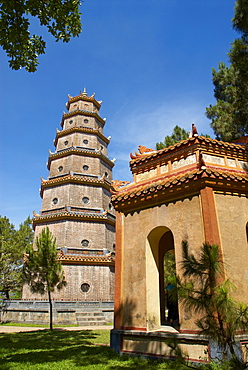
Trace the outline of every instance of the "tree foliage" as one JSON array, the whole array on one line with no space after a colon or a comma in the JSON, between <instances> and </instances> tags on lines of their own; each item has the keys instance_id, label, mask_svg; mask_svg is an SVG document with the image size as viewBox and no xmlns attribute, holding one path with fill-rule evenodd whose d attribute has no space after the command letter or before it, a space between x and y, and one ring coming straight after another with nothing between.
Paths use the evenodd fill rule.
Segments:
<instances>
[{"instance_id":1,"label":"tree foliage","mask_svg":"<svg viewBox=\"0 0 248 370\"><path fill-rule=\"evenodd\" d=\"M33 240L33 231L31 225L31 220L29 216L21 225L18 230L15 230L14 225L10 223L9 219L5 217L0 217L0 292L3 293L6 299L10 299L10 292L13 293L20 294L21 289L22 285L22 273L23 253L31 244Z\"/></svg>"},{"instance_id":2,"label":"tree foliage","mask_svg":"<svg viewBox=\"0 0 248 370\"><path fill-rule=\"evenodd\" d=\"M235 288L233 284L228 280L223 281L223 275L224 267L220 257L219 249L217 245L210 245L206 242L201 248L197 258L194 254L189 253L188 242L182 241L183 257L183 261L181 262L182 270L182 279L177 277L178 294L184 306L189 310L193 311L199 315L196 323L202 334L206 335L211 339L218 343L225 357L230 353L234 362L239 364L239 369L245 368L238 360L235 350L235 333L239 330L248 330L248 307L244 304L234 300L232 293Z\"/></svg>"},{"instance_id":3,"label":"tree foliage","mask_svg":"<svg viewBox=\"0 0 248 370\"><path fill-rule=\"evenodd\" d=\"M62 40L64 42L68 42L71 38L79 35L81 31L81 24L79 7L80 5L80 0L49 0L45 1L35 0L4 0L0 2L0 43L2 47L6 52L9 59L9 64L12 69L17 70L23 67L29 72L36 71L38 63L38 56L45 53L46 44L42 37L37 35L31 34L30 28L30 24L33 17L37 18L41 26L45 26L49 32L54 36L56 41Z\"/></svg>"},{"instance_id":4,"label":"tree foliage","mask_svg":"<svg viewBox=\"0 0 248 370\"><path fill-rule=\"evenodd\" d=\"M212 71L214 88L214 95L217 103L206 108L206 115L212 121L210 125L213 129L217 138L229 142L248 134L248 6L246 0L237 0L235 7L235 14L233 20L233 28L241 34L241 37L233 41L229 55L230 64L229 68L224 62L219 63L218 72L213 67Z\"/></svg>"},{"instance_id":5,"label":"tree foliage","mask_svg":"<svg viewBox=\"0 0 248 370\"><path fill-rule=\"evenodd\" d=\"M182 128L177 125L176 125L173 130L173 131L172 135L168 136L170 135L165 136L163 144L162 142L157 142L156 145L156 149L159 150L168 147L188 138L189 136L185 129Z\"/></svg>"},{"instance_id":6,"label":"tree foliage","mask_svg":"<svg viewBox=\"0 0 248 370\"><path fill-rule=\"evenodd\" d=\"M57 251L56 238L53 236L48 227L44 228L36 239L36 249L34 249L32 245L28 251L27 260L24 265L24 283L28 284L32 293L36 293L44 295L47 291L50 308L50 329L52 329L52 307L51 294L56 288L59 290L63 288L66 284L65 278L61 263L57 258Z\"/></svg>"},{"instance_id":7,"label":"tree foliage","mask_svg":"<svg viewBox=\"0 0 248 370\"><path fill-rule=\"evenodd\" d=\"M176 272L176 267L175 254L171 252L169 251L165 253L164 260L164 286L167 287L171 282L171 276L174 276Z\"/></svg>"}]
</instances>

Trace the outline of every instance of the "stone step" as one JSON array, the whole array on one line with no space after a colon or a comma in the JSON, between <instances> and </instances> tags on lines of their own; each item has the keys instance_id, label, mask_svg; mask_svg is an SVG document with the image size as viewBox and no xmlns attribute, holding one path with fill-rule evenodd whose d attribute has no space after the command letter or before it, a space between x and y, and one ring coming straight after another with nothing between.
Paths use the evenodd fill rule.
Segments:
<instances>
[{"instance_id":1,"label":"stone step","mask_svg":"<svg viewBox=\"0 0 248 370\"><path fill-rule=\"evenodd\" d=\"M76 315L78 317L83 317L92 316L96 317L100 316L104 317L101 311L100 312L96 312L95 311L91 312L77 312Z\"/></svg>"},{"instance_id":2,"label":"stone step","mask_svg":"<svg viewBox=\"0 0 248 370\"><path fill-rule=\"evenodd\" d=\"M78 317L77 315L77 320L82 321L104 321L105 319L105 317L103 316L94 316Z\"/></svg>"},{"instance_id":3,"label":"stone step","mask_svg":"<svg viewBox=\"0 0 248 370\"><path fill-rule=\"evenodd\" d=\"M84 321L80 321L76 323L79 325L77 326L102 326L106 325L106 321L86 321L88 322Z\"/></svg>"},{"instance_id":4,"label":"stone step","mask_svg":"<svg viewBox=\"0 0 248 370\"><path fill-rule=\"evenodd\" d=\"M104 316L101 311L86 311L82 312L77 312L76 314L77 324L80 326L99 326L106 325L106 321Z\"/></svg>"}]
</instances>

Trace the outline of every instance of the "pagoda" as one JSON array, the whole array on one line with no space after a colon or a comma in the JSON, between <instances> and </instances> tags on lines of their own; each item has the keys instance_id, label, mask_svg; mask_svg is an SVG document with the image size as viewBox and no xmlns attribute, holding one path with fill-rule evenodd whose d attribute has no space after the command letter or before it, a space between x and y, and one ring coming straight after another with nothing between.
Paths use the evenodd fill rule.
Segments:
<instances>
[{"instance_id":1,"label":"pagoda","mask_svg":"<svg viewBox=\"0 0 248 370\"><path fill-rule=\"evenodd\" d=\"M69 95L66 107L68 111L64 112L61 123L61 130L57 130L54 142L55 152L50 151L47 166L49 173L48 180L42 179L40 193L42 200L42 209L39 215L34 213L33 225L35 232L35 240L43 228L48 227L55 237L58 248L59 259L62 263L67 283L66 287L61 291L53 293L53 300L82 301L112 301L114 289L114 260L115 238L115 212L111 205L110 196L113 162L108 157L108 146L111 138L105 137L103 131L106 120L100 117L99 112L102 102L96 100L94 94L88 97L86 89L77 96L73 97ZM30 291L27 285L23 292L23 299L37 299Z\"/></svg>"}]
</instances>

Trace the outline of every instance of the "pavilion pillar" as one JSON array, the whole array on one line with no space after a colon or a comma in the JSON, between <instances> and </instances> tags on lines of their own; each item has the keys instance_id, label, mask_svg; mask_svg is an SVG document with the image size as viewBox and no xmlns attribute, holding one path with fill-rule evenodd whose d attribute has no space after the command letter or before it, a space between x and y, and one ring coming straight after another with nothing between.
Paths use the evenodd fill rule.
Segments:
<instances>
[{"instance_id":1,"label":"pavilion pillar","mask_svg":"<svg viewBox=\"0 0 248 370\"><path fill-rule=\"evenodd\" d=\"M114 310L114 328L117 329L121 329L122 306L121 302L122 298L121 290L122 276L122 215L120 212L116 211L116 248L115 269L115 289Z\"/></svg>"},{"instance_id":2,"label":"pavilion pillar","mask_svg":"<svg viewBox=\"0 0 248 370\"><path fill-rule=\"evenodd\" d=\"M206 187L200 190L202 209L203 220L205 237L205 241L210 244L217 244L220 248L221 244L218 222L217 215L217 214L214 196L213 189L210 187Z\"/></svg>"}]
</instances>

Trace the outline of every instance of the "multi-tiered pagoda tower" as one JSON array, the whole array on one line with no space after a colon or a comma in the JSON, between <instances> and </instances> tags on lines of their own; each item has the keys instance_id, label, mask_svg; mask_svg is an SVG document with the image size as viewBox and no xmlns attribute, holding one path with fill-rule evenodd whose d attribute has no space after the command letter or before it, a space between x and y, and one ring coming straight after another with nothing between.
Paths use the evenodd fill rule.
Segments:
<instances>
[{"instance_id":1,"label":"multi-tiered pagoda tower","mask_svg":"<svg viewBox=\"0 0 248 370\"><path fill-rule=\"evenodd\" d=\"M106 121L99 116L99 112L102 102L95 99L94 95L88 96L86 90L75 97L68 96L68 101L66 105L68 112L63 114L61 123L62 131L57 130L56 137L54 141L55 153L49 152L48 166L49 176L47 180L42 179L40 194L43 200L40 214L34 214L33 224L36 238L44 227L48 226L55 237L59 248L59 257L62 262L67 282L67 286L61 291L53 294L54 299L74 301L75 300L106 301L113 300L114 278L115 217L110 200L110 190L114 163L108 157L108 146L110 139L104 136L103 129ZM34 298L26 286L23 293L23 299Z\"/></svg>"}]
</instances>

